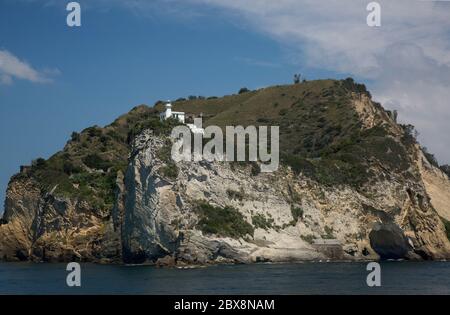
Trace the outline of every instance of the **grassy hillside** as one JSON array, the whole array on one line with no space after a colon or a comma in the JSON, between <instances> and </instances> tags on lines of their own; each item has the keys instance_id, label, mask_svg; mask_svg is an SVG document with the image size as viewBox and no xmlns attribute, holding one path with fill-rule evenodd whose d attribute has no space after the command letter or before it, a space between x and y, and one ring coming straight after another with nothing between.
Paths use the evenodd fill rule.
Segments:
<instances>
[{"instance_id":1,"label":"grassy hillside","mask_svg":"<svg viewBox=\"0 0 450 315\"><path fill-rule=\"evenodd\" d=\"M406 144L395 140L384 127L378 126L370 130L362 131L361 123L352 103L352 95L363 94L370 96L364 85L357 84L350 79L340 81L332 80L321 80L305 82L300 84L277 86L216 99L184 100L173 103L174 110L204 115L204 125L217 125L223 127L229 125L268 125L280 126L280 146L282 161L299 173L301 172L327 185L348 184L358 187L372 178L385 175L372 173L369 167L378 162L386 168L387 172L405 173L410 165ZM158 104L155 108L163 110L163 104Z\"/></svg>"},{"instance_id":2,"label":"grassy hillside","mask_svg":"<svg viewBox=\"0 0 450 315\"><path fill-rule=\"evenodd\" d=\"M299 84L278 86L217 98L180 100L173 103L174 110L197 114L203 113L204 125L280 125L280 144L282 161L292 167L294 171L305 174L325 185L348 184L359 187L371 179L391 173L407 172L409 161L406 143L401 143L389 134L388 130L379 126L362 132L360 120L351 103L351 97L356 93L369 95L364 86L347 79L342 81L328 80L311 81ZM107 215L114 202L114 190L117 172L125 170L130 147L130 140L143 129L149 128L158 134L168 134L176 122L159 122L158 112L164 110L164 105L160 102L152 108L143 105L136 107L106 127L101 128L97 126L88 128L79 133L73 133L65 148L47 160L37 159L28 173L16 175L33 177L39 182L45 192L53 190L56 195L76 198L87 201L101 215ZM379 163L386 169L385 174L372 173L369 166Z\"/></svg>"}]
</instances>

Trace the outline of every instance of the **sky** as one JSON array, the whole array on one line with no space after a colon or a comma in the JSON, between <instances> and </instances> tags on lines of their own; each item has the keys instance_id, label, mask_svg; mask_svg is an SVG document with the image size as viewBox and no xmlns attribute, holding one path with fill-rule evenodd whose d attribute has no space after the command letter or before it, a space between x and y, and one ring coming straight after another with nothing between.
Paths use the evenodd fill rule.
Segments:
<instances>
[{"instance_id":1,"label":"sky","mask_svg":"<svg viewBox=\"0 0 450 315\"><path fill-rule=\"evenodd\" d=\"M398 0L378 1L381 7L381 27L369 27L366 22L368 0L91 0L77 1L81 6L81 27L69 27L66 23L68 0L0 0L0 148L0 199L4 200L8 180L23 165L38 157L46 158L62 148L72 132L94 125L105 125L138 104L152 105L158 100L174 99L191 95L218 96L235 93L242 87L253 89L276 84L291 83L294 73L301 73L308 79L353 77L367 85L375 100L381 102L386 108L398 110L401 122L414 124L420 134L419 139L443 164L450 163L449 133L450 109L450 1Z\"/></svg>"}]
</instances>

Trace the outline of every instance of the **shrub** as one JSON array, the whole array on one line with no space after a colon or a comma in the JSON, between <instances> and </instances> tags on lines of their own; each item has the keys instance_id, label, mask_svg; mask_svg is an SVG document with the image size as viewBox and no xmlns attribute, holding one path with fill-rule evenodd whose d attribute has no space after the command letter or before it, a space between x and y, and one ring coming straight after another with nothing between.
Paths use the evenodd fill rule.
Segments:
<instances>
[{"instance_id":1,"label":"shrub","mask_svg":"<svg viewBox=\"0 0 450 315\"><path fill-rule=\"evenodd\" d=\"M302 208L298 207L291 206L291 213L293 218L295 222L299 222L297 221L304 216L303 215L304 212Z\"/></svg>"},{"instance_id":2,"label":"shrub","mask_svg":"<svg viewBox=\"0 0 450 315\"><path fill-rule=\"evenodd\" d=\"M365 85L356 83L353 79L354 78L348 78L346 79L341 81L344 88L349 91L361 94L365 94L369 97L371 97L370 93L367 90Z\"/></svg>"},{"instance_id":3,"label":"shrub","mask_svg":"<svg viewBox=\"0 0 450 315\"><path fill-rule=\"evenodd\" d=\"M261 168L259 164L257 162L253 161L251 163L251 174L252 176L256 176L260 174L261 172Z\"/></svg>"},{"instance_id":4,"label":"shrub","mask_svg":"<svg viewBox=\"0 0 450 315\"><path fill-rule=\"evenodd\" d=\"M444 166L443 164L440 168L449 178L450 176L450 165L446 164Z\"/></svg>"},{"instance_id":5,"label":"shrub","mask_svg":"<svg viewBox=\"0 0 450 315\"><path fill-rule=\"evenodd\" d=\"M288 110L286 109L282 109L279 111L279 115L281 116L285 116L288 112Z\"/></svg>"},{"instance_id":6,"label":"shrub","mask_svg":"<svg viewBox=\"0 0 450 315\"><path fill-rule=\"evenodd\" d=\"M81 168L75 165L72 161L68 160L63 162L63 169L64 173L68 174L69 175L76 173L77 173L81 172Z\"/></svg>"},{"instance_id":7,"label":"shrub","mask_svg":"<svg viewBox=\"0 0 450 315\"><path fill-rule=\"evenodd\" d=\"M240 89L238 93L239 94L241 94L246 93L251 91L248 89L248 88L244 87Z\"/></svg>"},{"instance_id":8,"label":"shrub","mask_svg":"<svg viewBox=\"0 0 450 315\"><path fill-rule=\"evenodd\" d=\"M110 167L112 166L112 163L103 159L97 154L90 154L83 158L83 163L90 168L95 169L103 170L105 171Z\"/></svg>"},{"instance_id":9,"label":"shrub","mask_svg":"<svg viewBox=\"0 0 450 315\"><path fill-rule=\"evenodd\" d=\"M310 244L312 244L314 242L314 238L315 239L313 235L309 234L310 235L301 235L301 239L305 241Z\"/></svg>"},{"instance_id":10,"label":"shrub","mask_svg":"<svg viewBox=\"0 0 450 315\"><path fill-rule=\"evenodd\" d=\"M444 224L446 232L447 237L450 242L450 221L447 220L443 218L441 218Z\"/></svg>"},{"instance_id":11,"label":"shrub","mask_svg":"<svg viewBox=\"0 0 450 315\"><path fill-rule=\"evenodd\" d=\"M128 133L127 140L128 143L131 143L132 140L143 131L148 129L153 131L154 134L158 136L162 135L169 136L172 130L175 126L182 125L177 119L168 119L163 122L160 121L159 117L150 117L143 121L137 122L131 127Z\"/></svg>"},{"instance_id":12,"label":"shrub","mask_svg":"<svg viewBox=\"0 0 450 315\"><path fill-rule=\"evenodd\" d=\"M439 164L434 154L430 153L426 147L422 147L422 150L429 163L436 167L439 167Z\"/></svg>"},{"instance_id":13,"label":"shrub","mask_svg":"<svg viewBox=\"0 0 450 315\"><path fill-rule=\"evenodd\" d=\"M333 229L328 226L326 226L325 225L324 230L326 234L321 237L324 239L333 239L335 238L333 234Z\"/></svg>"},{"instance_id":14,"label":"shrub","mask_svg":"<svg viewBox=\"0 0 450 315\"><path fill-rule=\"evenodd\" d=\"M107 136L103 135L101 136L100 137L100 142L106 145L108 143L109 139Z\"/></svg>"},{"instance_id":15,"label":"shrub","mask_svg":"<svg viewBox=\"0 0 450 315\"><path fill-rule=\"evenodd\" d=\"M162 147L158 150L156 154L157 158L161 160L162 162L166 164L159 170L159 173L163 176L169 179L175 180L178 176L179 172L179 170L177 166L171 157L171 144L170 140L168 140L163 147Z\"/></svg>"},{"instance_id":16,"label":"shrub","mask_svg":"<svg viewBox=\"0 0 450 315\"><path fill-rule=\"evenodd\" d=\"M107 133L107 137L108 136L118 142L124 142L124 140L125 140L123 136L122 136L117 132L113 130L109 130Z\"/></svg>"},{"instance_id":17,"label":"shrub","mask_svg":"<svg viewBox=\"0 0 450 315\"><path fill-rule=\"evenodd\" d=\"M71 135L71 141L75 142L79 142L81 139L81 137L79 133L75 132L74 131Z\"/></svg>"},{"instance_id":18,"label":"shrub","mask_svg":"<svg viewBox=\"0 0 450 315\"><path fill-rule=\"evenodd\" d=\"M223 208L214 206L202 201L193 209L198 214L199 220L196 226L203 232L209 234L215 234L219 236L226 237L239 238L248 235L253 236L254 228L247 222L245 220L242 214L236 209L228 206Z\"/></svg>"},{"instance_id":19,"label":"shrub","mask_svg":"<svg viewBox=\"0 0 450 315\"><path fill-rule=\"evenodd\" d=\"M67 181L66 185L62 187L58 186L57 193L68 197L76 197L89 203L94 209L101 210L110 210L113 206L115 199L116 180L117 174L114 170L105 174L81 172L73 175L71 181ZM78 189L74 189L73 184L78 185Z\"/></svg>"},{"instance_id":20,"label":"shrub","mask_svg":"<svg viewBox=\"0 0 450 315\"><path fill-rule=\"evenodd\" d=\"M274 221L272 218L268 219L262 214L257 214L253 216L252 217L252 224L253 224L255 228L259 228L267 230L268 229L273 227L273 223Z\"/></svg>"},{"instance_id":21,"label":"shrub","mask_svg":"<svg viewBox=\"0 0 450 315\"><path fill-rule=\"evenodd\" d=\"M178 167L173 163L171 163L161 167L159 171L161 175L169 179L174 180L178 177L179 171Z\"/></svg>"},{"instance_id":22,"label":"shrub","mask_svg":"<svg viewBox=\"0 0 450 315\"><path fill-rule=\"evenodd\" d=\"M42 168L46 167L47 163L45 159L41 158L38 158L32 161L32 166L36 168Z\"/></svg>"},{"instance_id":23,"label":"shrub","mask_svg":"<svg viewBox=\"0 0 450 315\"><path fill-rule=\"evenodd\" d=\"M86 129L85 132L87 132L89 137L94 138L92 137L97 137L101 136L102 132L101 128L97 127L98 126L94 126Z\"/></svg>"},{"instance_id":24,"label":"shrub","mask_svg":"<svg viewBox=\"0 0 450 315\"><path fill-rule=\"evenodd\" d=\"M267 124L271 122L270 119L266 118L258 118L257 121L259 123Z\"/></svg>"},{"instance_id":25,"label":"shrub","mask_svg":"<svg viewBox=\"0 0 450 315\"><path fill-rule=\"evenodd\" d=\"M246 194L242 191L244 190L239 191L235 191L235 190L228 189L227 192L228 197L233 200L237 200L242 201L244 199L245 195Z\"/></svg>"}]
</instances>

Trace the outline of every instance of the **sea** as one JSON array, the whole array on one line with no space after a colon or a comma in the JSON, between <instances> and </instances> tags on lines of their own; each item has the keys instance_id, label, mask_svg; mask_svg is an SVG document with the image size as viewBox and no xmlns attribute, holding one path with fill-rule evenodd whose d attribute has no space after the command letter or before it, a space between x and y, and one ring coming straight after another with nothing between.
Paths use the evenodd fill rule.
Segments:
<instances>
[{"instance_id":1,"label":"sea","mask_svg":"<svg viewBox=\"0 0 450 315\"><path fill-rule=\"evenodd\" d=\"M138 266L81 264L81 287L68 287L66 280L70 272L66 270L67 264L25 263L0 263L0 294L63 295L95 294L106 295L112 294L163 295L290 295L335 294L339 295L372 294L421 294L425 295L450 294L450 262L420 262L394 261L381 263L381 287L368 287L367 278L371 271L367 271L367 263L343 262L310 262L291 264L220 265L204 267L179 269L175 268L158 268L154 266Z\"/></svg>"}]
</instances>

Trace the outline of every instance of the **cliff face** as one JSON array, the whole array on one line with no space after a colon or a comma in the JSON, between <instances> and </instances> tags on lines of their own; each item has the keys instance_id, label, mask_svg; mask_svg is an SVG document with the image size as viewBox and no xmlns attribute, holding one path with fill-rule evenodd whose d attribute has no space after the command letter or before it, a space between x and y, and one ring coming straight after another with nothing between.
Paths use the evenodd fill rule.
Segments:
<instances>
[{"instance_id":1,"label":"cliff face","mask_svg":"<svg viewBox=\"0 0 450 315\"><path fill-rule=\"evenodd\" d=\"M158 173L165 164L156 157L163 141L156 141L150 132L145 132L136 139L136 154L130 165L126 180L127 202L125 206L124 235L124 261L138 263L146 260L153 261L169 256L181 263L283 261L331 259L348 259L352 260L386 258L443 259L449 256L450 248L443 225L431 204L423 185L413 180L401 184L395 181L382 181L373 185L363 193L348 187L323 187L306 177L297 175L287 167L273 173L252 174L251 166L238 166L234 168L228 163L178 163L179 172L176 180L170 180ZM226 236L225 228L218 228L217 234L206 233L211 226L198 224L205 217L197 208L205 202L215 207L239 209L243 220L254 226L254 233L243 235L239 238ZM301 214L295 219L292 209L301 209Z\"/></svg>"},{"instance_id":2,"label":"cliff face","mask_svg":"<svg viewBox=\"0 0 450 315\"><path fill-rule=\"evenodd\" d=\"M171 130L152 121L154 112L141 106L93 136L82 135L66 146L63 156L75 166L67 170L65 161L57 173L60 155L53 157L44 165L27 174L20 174L12 178L8 187L3 223L0 227L0 257L7 260L123 262L127 263L190 264L273 261L395 259L444 259L450 257L450 245L441 217L449 220L450 185L447 176L428 163L419 146L409 139L407 132L364 92L347 91L348 82L343 83L344 91L335 82L325 82L325 86L308 85L272 88L212 101L182 102L174 106L189 112L204 111L207 124L229 125L231 117L240 117L236 124L258 123L280 125L283 163L277 172L260 174L258 163L194 162L173 163L170 158L171 141L162 129ZM124 160L125 143L117 142L121 155L105 148L100 155L101 159L94 159L91 154L106 134L116 139L124 138L126 129L129 138L127 167L115 167ZM260 108L265 116L256 118L246 115L247 111L264 100L268 106ZM49 181L46 174L57 174L58 181ZM150 117L151 123L136 120L143 116ZM87 146L89 154L80 158ZM317 139L310 136L324 131Z\"/></svg>"},{"instance_id":3,"label":"cliff face","mask_svg":"<svg viewBox=\"0 0 450 315\"><path fill-rule=\"evenodd\" d=\"M13 178L8 187L6 202L6 210L4 216L6 223L0 226L0 256L5 260L26 260L55 262L64 261L86 261L111 262L120 260L120 244L119 235L112 230L112 222L93 213L90 205L82 201L73 200L69 198L56 197L51 193L43 193L36 182L32 179L18 178Z\"/></svg>"}]
</instances>

